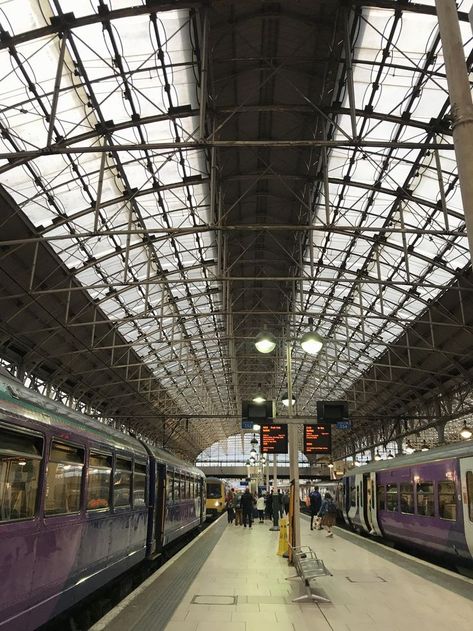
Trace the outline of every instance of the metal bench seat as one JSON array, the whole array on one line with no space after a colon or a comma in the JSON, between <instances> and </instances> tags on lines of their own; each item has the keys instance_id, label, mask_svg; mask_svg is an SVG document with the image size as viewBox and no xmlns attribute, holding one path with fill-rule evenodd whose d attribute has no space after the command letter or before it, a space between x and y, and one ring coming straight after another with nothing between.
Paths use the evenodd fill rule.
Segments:
<instances>
[{"instance_id":1,"label":"metal bench seat","mask_svg":"<svg viewBox=\"0 0 473 631\"><path fill-rule=\"evenodd\" d=\"M295 576L287 577L287 580L292 580L297 578L301 578L304 584L306 591L305 595L293 599L293 602L331 602L328 598L314 592L311 583L314 579L324 576L332 576L322 560L318 558L315 552L308 546L302 546L298 547L291 547L293 563L297 573Z\"/></svg>"}]
</instances>

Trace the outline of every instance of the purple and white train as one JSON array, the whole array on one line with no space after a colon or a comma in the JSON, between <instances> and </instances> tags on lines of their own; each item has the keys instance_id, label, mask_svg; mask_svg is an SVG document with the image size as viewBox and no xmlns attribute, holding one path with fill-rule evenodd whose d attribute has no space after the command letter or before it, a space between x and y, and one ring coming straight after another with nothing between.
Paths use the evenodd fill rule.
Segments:
<instances>
[{"instance_id":1,"label":"purple and white train","mask_svg":"<svg viewBox=\"0 0 473 631\"><path fill-rule=\"evenodd\" d=\"M35 629L136 564L159 555L167 544L205 522L205 476L200 470L159 449L143 444L138 440L107 427L27 389L2 371L0 380L0 631L27 631Z\"/></svg>"},{"instance_id":2,"label":"purple and white train","mask_svg":"<svg viewBox=\"0 0 473 631\"><path fill-rule=\"evenodd\" d=\"M450 445L385 461L375 462L346 474L343 479L342 511L346 523L357 530L405 544L411 548L430 552L465 565L473 562L473 440Z\"/></svg>"}]
</instances>

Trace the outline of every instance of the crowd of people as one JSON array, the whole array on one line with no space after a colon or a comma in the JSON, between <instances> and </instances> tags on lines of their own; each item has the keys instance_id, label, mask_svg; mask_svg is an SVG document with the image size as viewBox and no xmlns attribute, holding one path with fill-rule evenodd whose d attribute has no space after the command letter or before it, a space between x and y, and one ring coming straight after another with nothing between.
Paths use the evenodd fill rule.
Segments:
<instances>
[{"instance_id":1,"label":"crowd of people","mask_svg":"<svg viewBox=\"0 0 473 631\"><path fill-rule=\"evenodd\" d=\"M226 506L228 523L251 528L254 520L254 513L256 508L258 519L260 524L264 523L265 519L273 520L273 510L279 511L277 517L281 518L289 513L290 498L288 491L282 492L280 488L275 495L272 490L256 498L247 486L244 492L231 488L228 492L226 498ZM308 496L307 505L310 509L311 520L310 525L311 530L326 530L328 538L333 536L332 528L336 521L336 506L330 493L325 493L323 499L318 486L315 486ZM274 502L274 496L278 499Z\"/></svg>"},{"instance_id":2,"label":"crowd of people","mask_svg":"<svg viewBox=\"0 0 473 631\"><path fill-rule=\"evenodd\" d=\"M251 493L249 488L247 487L244 492L232 488L228 492L226 498L226 504L228 523L251 528L253 522L254 510L256 509L258 517L259 523L264 523L265 519L273 520L273 512L274 508L273 495L273 490L265 494L261 494L257 497ZM282 517L289 512L289 495L287 491L283 493L278 488L277 495L276 508L278 511L278 517Z\"/></svg>"}]
</instances>

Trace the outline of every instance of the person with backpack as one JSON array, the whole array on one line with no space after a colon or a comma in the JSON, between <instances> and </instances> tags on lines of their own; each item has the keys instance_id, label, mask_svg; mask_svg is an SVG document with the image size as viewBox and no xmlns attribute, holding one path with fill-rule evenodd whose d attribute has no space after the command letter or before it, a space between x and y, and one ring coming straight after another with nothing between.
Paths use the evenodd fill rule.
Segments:
<instances>
[{"instance_id":1,"label":"person with backpack","mask_svg":"<svg viewBox=\"0 0 473 631\"><path fill-rule=\"evenodd\" d=\"M310 529L313 530L313 525L314 519L318 514L321 508L322 504L322 498L318 486L315 486L313 490L309 495L309 504L311 519L310 525ZM316 528L322 529L319 524Z\"/></svg>"},{"instance_id":2,"label":"person with backpack","mask_svg":"<svg viewBox=\"0 0 473 631\"><path fill-rule=\"evenodd\" d=\"M334 502L330 493L325 493L324 499L320 508L318 515L321 519L321 526L327 530L327 537L332 537L333 535L332 528L335 524L337 511L336 506Z\"/></svg>"},{"instance_id":3,"label":"person with backpack","mask_svg":"<svg viewBox=\"0 0 473 631\"><path fill-rule=\"evenodd\" d=\"M232 524L235 518L235 514L234 505L235 495L233 487L232 489L228 491L226 498L227 519L229 524Z\"/></svg>"}]
</instances>

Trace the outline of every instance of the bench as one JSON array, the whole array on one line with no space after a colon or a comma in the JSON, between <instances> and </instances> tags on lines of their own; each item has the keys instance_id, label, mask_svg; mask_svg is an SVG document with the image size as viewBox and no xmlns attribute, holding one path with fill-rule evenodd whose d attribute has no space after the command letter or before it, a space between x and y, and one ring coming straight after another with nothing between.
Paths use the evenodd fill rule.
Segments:
<instances>
[{"instance_id":1,"label":"bench","mask_svg":"<svg viewBox=\"0 0 473 631\"><path fill-rule=\"evenodd\" d=\"M304 584L306 591L305 595L293 599L293 602L314 602L327 603L332 602L327 598L314 592L310 582L323 576L333 576L326 567L323 561L317 557L316 553L308 546L291 547L292 551L292 555L293 563L297 573L295 576L286 577L286 580L291 580L301 578Z\"/></svg>"}]
</instances>

